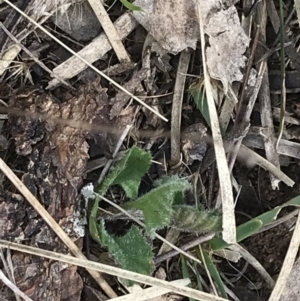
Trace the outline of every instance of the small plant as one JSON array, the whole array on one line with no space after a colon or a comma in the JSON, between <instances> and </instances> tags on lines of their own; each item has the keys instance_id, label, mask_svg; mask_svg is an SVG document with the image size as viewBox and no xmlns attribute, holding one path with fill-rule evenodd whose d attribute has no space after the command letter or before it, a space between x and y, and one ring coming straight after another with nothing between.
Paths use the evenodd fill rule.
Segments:
<instances>
[{"instance_id":1,"label":"small plant","mask_svg":"<svg viewBox=\"0 0 300 301\"><path fill-rule=\"evenodd\" d=\"M133 146L120 161L116 165L100 186L95 189L94 194L94 204L89 217L89 226L90 232L94 240L107 247L110 255L124 268L133 271L145 274L149 274L154 270L153 259L153 254L149 243L155 236L156 231L166 227L173 227L188 232L200 233L221 230L221 215L219 211L215 210L209 211L202 208L197 208L184 204L184 192L191 188L188 181L177 176L166 176L161 178L154 182L154 186L152 190L144 195L138 197L138 191L142 178L147 172L150 166L151 160L151 154ZM139 216L142 216L145 224L146 231L142 232L138 226L132 226L125 236L119 237L110 234L106 231L105 220L98 215L98 211L101 198L112 185L120 185L125 192L129 200L121 206L124 210L139 212Z\"/></svg>"},{"instance_id":2,"label":"small plant","mask_svg":"<svg viewBox=\"0 0 300 301\"><path fill-rule=\"evenodd\" d=\"M127 0L119 0L124 6L125 7L130 10L133 11L142 11L142 9L140 7L133 4Z\"/></svg>"}]
</instances>

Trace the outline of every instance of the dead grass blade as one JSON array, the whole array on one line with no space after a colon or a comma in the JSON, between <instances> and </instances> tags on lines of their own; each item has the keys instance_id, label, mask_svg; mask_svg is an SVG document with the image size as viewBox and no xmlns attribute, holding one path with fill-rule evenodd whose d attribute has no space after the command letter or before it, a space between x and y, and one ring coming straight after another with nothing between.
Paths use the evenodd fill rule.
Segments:
<instances>
[{"instance_id":1,"label":"dead grass blade","mask_svg":"<svg viewBox=\"0 0 300 301\"><path fill-rule=\"evenodd\" d=\"M120 62L126 62L130 64L131 60L116 30L101 1L97 0L88 0L97 17L103 28Z\"/></svg>"},{"instance_id":2,"label":"dead grass blade","mask_svg":"<svg viewBox=\"0 0 300 301\"><path fill-rule=\"evenodd\" d=\"M2 75L12 62L19 53L21 49L20 46L16 45L13 45L5 52L1 58L0 63L0 75Z\"/></svg>"},{"instance_id":3,"label":"dead grass blade","mask_svg":"<svg viewBox=\"0 0 300 301\"><path fill-rule=\"evenodd\" d=\"M228 247L230 249L237 252L252 266L253 266L260 275L262 277L269 287L269 288L273 288L275 283L275 282L270 275L266 270L255 257L254 257L244 248L238 244Z\"/></svg>"},{"instance_id":4,"label":"dead grass blade","mask_svg":"<svg viewBox=\"0 0 300 301\"><path fill-rule=\"evenodd\" d=\"M286 98L286 92L285 79L286 75L285 66L285 51L284 44L285 40L284 39L285 33L283 15L284 14L283 9L283 0L279 0L280 22L280 33L281 53L281 105L280 122L279 127L278 138L276 144L276 149L278 149L279 143L282 137L284 127L285 119Z\"/></svg>"},{"instance_id":5,"label":"dead grass blade","mask_svg":"<svg viewBox=\"0 0 300 301\"><path fill-rule=\"evenodd\" d=\"M216 109L209 75L207 69L206 65L205 52L205 42L203 24L201 13L201 6L198 2L197 6L200 27L201 43L203 63L204 78L205 82L205 87L210 118L211 122L211 127L214 145L215 153L220 185L220 190L222 202L223 220L223 230L222 235L224 240L229 244L236 243L236 226L234 212L234 201L229 171L226 158L223 142L219 125L218 117Z\"/></svg>"},{"instance_id":6,"label":"dead grass blade","mask_svg":"<svg viewBox=\"0 0 300 301\"><path fill-rule=\"evenodd\" d=\"M86 59L89 63L93 63L104 56L107 52L111 50L112 48L105 33L102 33L97 37L90 43L80 50L77 54ZM77 57L73 56L68 59L52 70L63 79L69 79L77 75L81 72L87 68L86 64ZM138 23L133 16L130 15L130 13L126 12L115 21L114 24L119 36L122 40L128 36L138 25ZM55 78L48 83L47 89L51 89L57 86L60 83Z\"/></svg>"},{"instance_id":7,"label":"dead grass blade","mask_svg":"<svg viewBox=\"0 0 300 301\"><path fill-rule=\"evenodd\" d=\"M180 148L181 121L182 113L182 106L184 89L186 78L186 74L188 69L191 53L185 50L181 52L178 67L175 85L174 90L172 106L171 129L171 159L172 165L176 165L180 160L181 155Z\"/></svg>"},{"instance_id":8,"label":"dead grass blade","mask_svg":"<svg viewBox=\"0 0 300 301\"><path fill-rule=\"evenodd\" d=\"M37 27L67 50L82 61L88 66L100 75L107 80L117 88L125 93L142 105L166 122L168 122L168 119L166 118L158 112L141 100L139 98L128 91L108 76L99 70L79 55L69 47L62 42L49 32L42 26L35 21L18 8L8 0L2 0L8 4Z\"/></svg>"},{"instance_id":9,"label":"dead grass blade","mask_svg":"<svg viewBox=\"0 0 300 301\"><path fill-rule=\"evenodd\" d=\"M67 263L69 264L86 268L89 270L94 270L111 275L123 278L148 285L162 287L179 294L185 296L201 301L228 301L228 300L215 296L187 287L183 287L163 280L129 271L125 270L115 267L79 258L75 258L71 256L61 254L50 251L40 249L33 247L10 242L4 240L0 240L0 247L6 248L29 254Z\"/></svg>"},{"instance_id":10,"label":"dead grass blade","mask_svg":"<svg viewBox=\"0 0 300 301\"><path fill-rule=\"evenodd\" d=\"M75 90L74 89L72 86L63 79L57 75L52 71L42 62L34 55L19 41L6 29L2 22L0 22L0 26L2 29L13 42L15 43L26 53L42 68L55 78L71 89Z\"/></svg>"},{"instance_id":11,"label":"dead grass blade","mask_svg":"<svg viewBox=\"0 0 300 301\"><path fill-rule=\"evenodd\" d=\"M241 145L239 155L242 158L250 165L255 164L270 172L271 173L277 178L288 186L292 186L296 183L291 179L279 169L267 160L255 152L243 145Z\"/></svg>"},{"instance_id":12,"label":"dead grass blade","mask_svg":"<svg viewBox=\"0 0 300 301\"><path fill-rule=\"evenodd\" d=\"M163 296L161 300L157 298L158 297L171 292L170 290L163 288L153 287L145 289L141 289L132 293L109 300L112 301L133 301L131 300L138 301L144 301L149 300L153 298L158 301L159 300L163 301L164 300L165 300ZM181 279L170 282L172 284L180 286L186 286L190 283L190 279Z\"/></svg>"},{"instance_id":13,"label":"dead grass blade","mask_svg":"<svg viewBox=\"0 0 300 301\"><path fill-rule=\"evenodd\" d=\"M32 301L32 299L30 298L17 287L12 281L8 279L2 271L0 268L0 278L3 283L7 286L17 295L21 297L26 301Z\"/></svg>"},{"instance_id":14,"label":"dead grass blade","mask_svg":"<svg viewBox=\"0 0 300 301\"><path fill-rule=\"evenodd\" d=\"M86 258L76 245L56 222L43 206L39 202L23 183L20 180L6 164L0 157L0 169L8 178L12 183L35 209L45 221L57 235L65 244L75 256L82 259L86 259ZM101 275L93 270L87 270L95 280L106 293L110 298L116 297L116 294L109 285L104 279Z\"/></svg>"},{"instance_id":15,"label":"dead grass blade","mask_svg":"<svg viewBox=\"0 0 300 301\"><path fill-rule=\"evenodd\" d=\"M300 27L300 0L294 0L296 10L297 14L298 22Z\"/></svg>"},{"instance_id":16,"label":"dead grass blade","mask_svg":"<svg viewBox=\"0 0 300 301\"><path fill-rule=\"evenodd\" d=\"M282 266L279 276L277 280L274 288L268 300L271 301L276 301L280 300L280 298L285 287L287 281L292 270L293 265L295 261L299 249L300 243L300 234L299 236L300 228L300 214L298 214L298 216L296 224L290 243L289 247Z\"/></svg>"},{"instance_id":17,"label":"dead grass blade","mask_svg":"<svg viewBox=\"0 0 300 301\"><path fill-rule=\"evenodd\" d=\"M267 65L264 73L260 90L258 96L260 107L260 113L261 121L262 125L268 134L268 139L265 139L264 143L266 155L266 158L278 168L280 169L278 149L275 148L275 144L276 140L274 127L272 115L271 98L270 93L270 89L268 73L268 67ZM267 7L266 0L260 4L260 8L258 12L258 16L261 27L261 33L262 41L266 42L267 11L266 5ZM270 173L270 177L271 185L273 190L279 189L279 182L281 182Z\"/></svg>"}]
</instances>

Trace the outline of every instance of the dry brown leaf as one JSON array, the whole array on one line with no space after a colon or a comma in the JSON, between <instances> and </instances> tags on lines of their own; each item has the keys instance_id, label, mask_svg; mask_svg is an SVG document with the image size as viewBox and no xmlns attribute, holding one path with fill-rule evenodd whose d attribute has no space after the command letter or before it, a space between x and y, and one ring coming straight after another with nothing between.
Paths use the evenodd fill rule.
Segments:
<instances>
[{"instance_id":1,"label":"dry brown leaf","mask_svg":"<svg viewBox=\"0 0 300 301\"><path fill-rule=\"evenodd\" d=\"M173 54L177 54L188 47L195 49L197 40L199 36L199 32L196 18L194 1L176 0L178 1L166 0L155 0L151 1L145 0L137 0L134 4L142 7L145 20L146 18L146 23L142 24L166 51ZM141 20L138 13L134 12L134 15L140 23Z\"/></svg>"},{"instance_id":2,"label":"dry brown leaf","mask_svg":"<svg viewBox=\"0 0 300 301\"><path fill-rule=\"evenodd\" d=\"M205 32L209 37L208 42L209 46L206 50L206 54L208 70L212 78L220 80L222 83L226 94L228 90L228 85L235 81L242 81L243 77L241 70L241 68L245 66L246 57L243 56L249 44L250 40L246 35L241 26L236 8L232 6L227 9L228 10L221 9L213 13L213 8L205 15L204 28Z\"/></svg>"},{"instance_id":3,"label":"dry brown leaf","mask_svg":"<svg viewBox=\"0 0 300 301\"><path fill-rule=\"evenodd\" d=\"M134 94L137 95L140 93L144 92L144 90L142 86L142 83L146 78L149 71L147 68L143 68L138 71L134 72L133 76L132 77L128 82L123 85L125 89ZM116 96L112 99L109 101L112 103L112 107L110 113L110 118L112 119L120 115L124 106L126 103L130 98L127 94L121 91L119 91Z\"/></svg>"},{"instance_id":4,"label":"dry brown leaf","mask_svg":"<svg viewBox=\"0 0 300 301\"><path fill-rule=\"evenodd\" d=\"M206 50L207 65L211 77L221 81L227 94L228 86L234 81L240 81L244 78L240 69L245 66L245 60L244 53L249 44L250 40L242 29L239 19L238 12L233 4L238 0L227 0L222 6L222 1L218 0L199 0L201 3L201 13L203 14L204 28L205 33L208 37L207 44L209 45ZM197 40L200 38L197 14L195 13L196 1L191 1L155 0L151 1L145 0L137 0L135 4L141 6L144 10L143 15L138 12L133 12L136 18L149 32L166 51L173 54L176 54L189 47L195 49Z\"/></svg>"}]
</instances>

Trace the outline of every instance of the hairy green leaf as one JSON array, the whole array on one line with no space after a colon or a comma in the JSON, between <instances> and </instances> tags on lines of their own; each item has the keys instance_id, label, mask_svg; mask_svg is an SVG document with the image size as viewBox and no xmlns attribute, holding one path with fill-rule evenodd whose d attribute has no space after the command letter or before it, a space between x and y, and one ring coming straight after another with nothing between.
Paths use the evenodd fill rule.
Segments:
<instances>
[{"instance_id":1,"label":"hairy green leaf","mask_svg":"<svg viewBox=\"0 0 300 301\"><path fill-rule=\"evenodd\" d=\"M115 259L124 269L132 271L143 274L150 275L154 268L153 255L150 245L146 241L138 227L134 226L122 237L118 237L110 234L106 231L103 219L98 225L98 229L101 239L101 243L107 247L110 255L112 255Z\"/></svg>"},{"instance_id":2,"label":"hairy green leaf","mask_svg":"<svg viewBox=\"0 0 300 301\"><path fill-rule=\"evenodd\" d=\"M174 205L172 210L174 210L171 221L170 226L186 232L205 233L203 232L220 231L222 228L222 218L221 214L219 210L206 210L185 205Z\"/></svg>"},{"instance_id":3,"label":"hairy green leaf","mask_svg":"<svg viewBox=\"0 0 300 301\"><path fill-rule=\"evenodd\" d=\"M138 194L138 191L141 180L148 170L150 166L151 160L151 154L135 146L130 149L122 159L116 164L114 168L105 179L100 187L97 187L95 191L100 194L104 194L111 185L120 185L124 190L129 198L136 198Z\"/></svg>"},{"instance_id":4,"label":"hairy green leaf","mask_svg":"<svg viewBox=\"0 0 300 301\"><path fill-rule=\"evenodd\" d=\"M184 190L182 190L175 193L174 198L173 204L176 205L184 204ZM154 187L158 187L168 182L170 178L169 176L162 176L161 178L157 179L154 183Z\"/></svg>"},{"instance_id":5,"label":"hairy green leaf","mask_svg":"<svg viewBox=\"0 0 300 301\"><path fill-rule=\"evenodd\" d=\"M105 179L102 184L95 189L95 193L96 197L89 217L89 228L91 235L96 241L100 242L99 237L97 233L97 214L99 206L100 199L99 195L104 195L108 189L112 185L119 184L125 191L127 196L130 198L136 198L138 194L138 191L141 180L148 170L150 166L151 160L151 154L137 147L132 147L125 155L122 159L118 161L113 170L109 173Z\"/></svg>"},{"instance_id":6,"label":"hairy green leaf","mask_svg":"<svg viewBox=\"0 0 300 301\"><path fill-rule=\"evenodd\" d=\"M178 192L183 192L191 187L187 180L181 179L177 176L170 177L166 177L161 181L159 181L159 186L155 188L145 195L134 201L129 202L125 204L124 209L131 209L133 208L142 210L147 231L149 235L153 238L155 234L155 231L160 229L170 224L173 210L172 205L175 197Z\"/></svg>"},{"instance_id":7,"label":"hairy green leaf","mask_svg":"<svg viewBox=\"0 0 300 301\"><path fill-rule=\"evenodd\" d=\"M132 11L142 11L142 8L133 4L126 0L120 0L121 3L128 9Z\"/></svg>"}]
</instances>

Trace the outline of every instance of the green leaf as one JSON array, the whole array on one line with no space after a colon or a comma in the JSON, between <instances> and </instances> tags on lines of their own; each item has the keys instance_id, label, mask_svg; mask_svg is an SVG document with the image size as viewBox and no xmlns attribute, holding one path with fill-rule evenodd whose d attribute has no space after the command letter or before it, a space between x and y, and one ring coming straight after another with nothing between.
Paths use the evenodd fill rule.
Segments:
<instances>
[{"instance_id":1,"label":"green leaf","mask_svg":"<svg viewBox=\"0 0 300 301\"><path fill-rule=\"evenodd\" d=\"M300 207L300 195L283 204L273 209L256 217L237 227L237 243L249 237L254 234L260 229L264 226L275 220L282 209L288 206L295 206ZM213 250L219 250L228 247L228 244L220 237L216 237L209 241L210 245Z\"/></svg>"},{"instance_id":2,"label":"green leaf","mask_svg":"<svg viewBox=\"0 0 300 301\"><path fill-rule=\"evenodd\" d=\"M222 218L220 210L206 210L185 205L174 205L173 208L174 211L172 216L172 220L170 224L171 227L187 232L203 233L205 232L218 231L222 230Z\"/></svg>"},{"instance_id":3,"label":"green leaf","mask_svg":"<svg viewBox=\"0 0 300 301\"><path fill-rule=\"evenodd\" d=\"M128 9L132 11L143 11L141 7L140 9L140 7L133 4L126 0L120 0L121 3Z\"/></svg>"},{"instance_id":4,"label":"green leaf","mask_svg":"<svg viewBox=\"0 0 300 301\"><path fill-rule=\"evenodd\" d=\"M183 192L191 187L187 180L181 179L177 176L172 176L159 181L160 186L155 188L145 195L134 201L129 202L124 205L124 209L131 209L133 208L142 210L147 231L150 236L154 239L155 231L161 229L166 226L170 225L173 210L172 205L175 197L178 192Z\"/></svg>"},{"instance_id":5,"label":"green leaf","mask_svg":"<svg viewBox=\"0 0 300 301\"><path fill-rule=\"evenodd\" d=\"M99 206L100 199L99 195L104 195L110 186L118 184L125 190L127 196L131 198L136 198L138 194L138 191L141 180L148 170L150 166L151 160L151 154L137 147L132 147L125 155L122 159L118 161L114 168L107 176L103 182L100 186L96 187L95 192L96 197L92 208L90 213L89 220L89 228L91 235L93 239L100 243L99 236L97 232L97 214Z\"/></svg>"},{"instance_id":6,"label":"green leaf","mask_svg":"<svg viewBox=\"0 0 300 301\"><path fill-rule=\"evenodd\" d=\"M181 266L182 274L184 279L188 278L191 279L190 275L189 270L185 256L184 257L181 253L180 255L181 262ZM196 301L195 299L191 298L189 298L189 301ZM192 288L192 284L190 284L192 283L188 284L188 287Z\"/></svg>"},{"instance_id":7,"label":"green leaf","mask_svg":"<svg viewBox=\"0 0 300 301\"><path fill-rule=\"evenodd\" d=\"M211 126L211 125L208 107L207 100L204 88L203 81L193 83L189 88L189 91L191 94L197 107L201 113L207 123L210 128Z\"/></svg>"},{"instance_id":8,"label":"green leaf","mask_svg":"<svg viewBox=\"0 0 300 301\"><path fill-rule=\"evenodd\" d=\"M179 191L175 193L174 200L173 204L176 205L184 204L184 191ZM158 187L168 182L170 177L168 176L162 176L162 177L158 179L154 182L154 186L157 187Z\"/></svg>"},{"instance_id":9,"label":"green leaf","mask_svg":"<svg viewBox=\"0 0 300 301\"><path fill-rule=\"evenodd\" d=\"M146 152L139 148L134 146L129 150L126 154L116 165L103 182L103 184L96 188L95 191L102 195L102 194L106 193L107 189L112 185L120 185L124 190L129 198L136 198L138 194L138 191L141 180L148 170L150 166L151 160L151 154L148 152Z\"/></svg>"},{"instance_id":10,"label":"green leaf","mask_svg":"<svg viewBox=\"0 0 300 301\"><path fill-rule=\"evenodd\" d=\"M89 218L89 231L92 238L99 243L101 243L101 240L98 232L97 219L97 212L100 200L100 198L98 194L95 194L95 198L92 210L91 210Z\"/></svg>"},{"instance_id":11,"label":"green leaf","mask_svg":"<svg viewBox=\"0 0 300 301\"><path fill-rule=\"evenodd\" d=\"M153 255L150 245L146 241L138 227L134 226L122 237L118 237L110 234L106 231L103 219L98 225L98 229L101 239L101 243L107 247L110 255L112 255L115 259L124 269L147 275L150 275L154 268Z\"/></svg>"},{"instance_id":12,"label":"green leaf","mask_svg":"<svg viewBox=\"0 0 300 301\"><path fill-rule=\"evenodd\" d=\"M198 256L205 264L209 273L216 284L218 289L221 294L221 297L227 300L228 298L223 281L222 280L218 271L218 270L213 262L207 252L203 250L203 252L200 251L198 247L196 250Z\"/></svg>"}]
</instances>

